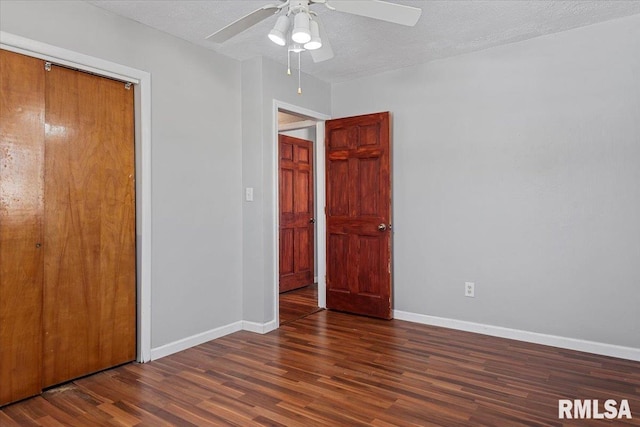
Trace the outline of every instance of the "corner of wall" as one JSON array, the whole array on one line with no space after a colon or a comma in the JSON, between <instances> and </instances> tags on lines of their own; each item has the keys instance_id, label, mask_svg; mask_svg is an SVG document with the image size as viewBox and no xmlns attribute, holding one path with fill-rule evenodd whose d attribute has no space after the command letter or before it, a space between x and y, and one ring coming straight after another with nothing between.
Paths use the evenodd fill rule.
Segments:
<instances>
[{"instance_id":1,"label":"corner of wall","mask_svg":"<svg viewBox=\"0 0 640 427\"><path fill-rule=\"evenodd\" d=\"M263 215L262 202L264 195L264 188L262 176L264 149L262 133L263 125L263 114L262 110L263 100L262 58L258 57L241 62L241 73L242 161L242 187L241 191L248 187L253 188L254 201L246 201L243 196L242 209L242 319L248 321L262 322L264 317L264 311L262 302L264 298L263 269L264 262L262 254L263 240L261 223Z\"/></svg>"}]
</instances>

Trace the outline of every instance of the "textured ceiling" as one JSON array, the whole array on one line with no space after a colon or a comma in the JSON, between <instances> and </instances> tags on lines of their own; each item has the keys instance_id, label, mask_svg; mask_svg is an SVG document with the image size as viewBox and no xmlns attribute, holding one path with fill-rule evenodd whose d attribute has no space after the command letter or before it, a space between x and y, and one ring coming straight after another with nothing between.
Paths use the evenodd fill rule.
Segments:
<instances>
[{"instance_id":1,"label":"textured ceiling","mask_svg":"<svg viewBox=\"0 0 640 427\"><path fill-rule=\"evenodd\" d=\"M313 5L312 9L317 12L323 22L335 54L334 59L314 64L307 51L302 57L302 70L328 82L336 82L470 52L621 17L640 13L640 0L632 1L483 1L418 1L392 0L393 2L423 8L422 16L415 27L407 27L353 15L328 10L322 5ZM244 60L261 55L286 65L286 48L275 45L266 36L278 18L272 17L220 45L205 40L206 36L258 8L275 0L254 1L244 0L217 1L89 0L92 4L239 60Z\"/></svg>"}]
</instances>

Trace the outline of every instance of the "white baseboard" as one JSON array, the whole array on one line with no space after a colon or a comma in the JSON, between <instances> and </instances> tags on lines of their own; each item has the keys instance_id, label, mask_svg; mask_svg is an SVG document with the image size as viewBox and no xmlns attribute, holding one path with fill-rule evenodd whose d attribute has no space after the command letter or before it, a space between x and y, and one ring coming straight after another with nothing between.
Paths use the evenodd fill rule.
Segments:
<instances>
[{"instance_id":1,"label":"white baseboard","mask_svg":"<svg viewBox=\"0 0 640 427\"><path fill-rule=\"evenodd\" d=\"M265 323L261 323L246 321L242 321L242 329L248 331L261 334L265 334L273 330L277 329L277 325L275 320Z\"/></svg>"},{"instance_id":2,"label":"white baseboard","mask_svg":"<svg viewBox=\"0 0 640 427\"><path fill-rule=\"evenodd\" d=\"M243 321L238 321L233 323L178 340L168 344L155 348L151 348L151 360L156 360L161 358L187 349L241 330L243 329Z\"/></svg>"},{"instance_id":3,"label":"white baseboard","mask_svg":"<svg viewBox=\"0 0 640 427\"><path fill-rule=\"evenodd\" d=\"M393 315L395 319L471 332L545 345L602 355L637 361L640 361L640 349L558 336L544 334L477 323L452 319L394 310Z\"/></svg>"},{"instance_id":4,"label":"white baseboard","mask_svg":"<svg viewBox=\"0 0 640 427\"><path fill-rule=\"evenodd\" d=\"M187 349L224 336L238 331L243 330L261 334L265 334L277 328L276 320L265 323L261 323L245 321L239 321L201 333L155 348L151 348L151 356L150 360L155 360Z\"/></svg>"}]
</instances>

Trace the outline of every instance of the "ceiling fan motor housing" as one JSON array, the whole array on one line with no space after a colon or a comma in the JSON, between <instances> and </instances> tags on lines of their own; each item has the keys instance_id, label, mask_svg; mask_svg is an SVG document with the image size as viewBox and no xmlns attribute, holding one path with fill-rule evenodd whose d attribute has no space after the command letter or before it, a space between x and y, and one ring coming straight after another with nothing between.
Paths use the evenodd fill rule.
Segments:
<instances>
[{"instance_id":1,"label":"ceiling fan motor housing","mask_svg":"<svg viewBox=\"0 0 640 427\"><path fill-rule=\"evenodd\" d=\"M298 13L302 11L308 14L309 12L309 0L291 0L289 4L289 12L292 13Z\"/></svg>"}]
</instances>

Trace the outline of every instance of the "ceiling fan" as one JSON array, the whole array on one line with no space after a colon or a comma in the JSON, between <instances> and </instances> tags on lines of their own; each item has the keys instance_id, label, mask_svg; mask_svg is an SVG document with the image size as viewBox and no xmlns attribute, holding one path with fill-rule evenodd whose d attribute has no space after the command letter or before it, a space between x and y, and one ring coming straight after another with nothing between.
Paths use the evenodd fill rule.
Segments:
<instances>
[{"instance_id":1,"label":"ceiling fan","mask_svg":"<svg viewBox=\"0 0 640 427\"><path fill-rule=\"evenodd\" d=\"M288 45L289 52L309 51L314 62L319 62L331 59L334 55L330 44L316 13L309 8L314 4L324 4L328 9L376 19L407 26L415 26L422 12L420 8L408 6L377 0L281 0L280 3L266 5L235 21L205 38L217 43L223 43L260 22L274 15L281 13L268 37L275 43L282 46Z\"/></svg>"}]
</instances>

